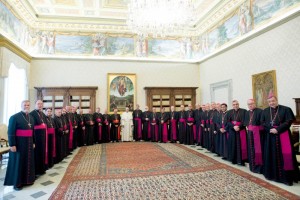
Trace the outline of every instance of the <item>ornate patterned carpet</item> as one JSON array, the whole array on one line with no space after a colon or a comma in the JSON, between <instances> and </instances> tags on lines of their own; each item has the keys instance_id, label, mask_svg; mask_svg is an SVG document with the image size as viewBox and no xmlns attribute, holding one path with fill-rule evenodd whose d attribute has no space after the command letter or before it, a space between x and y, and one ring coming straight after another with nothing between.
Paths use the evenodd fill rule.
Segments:
<instances>
[{"instance_id":1,"label":"ornate patterned carpet","mask_svg":"<svg viewBox=\"0 0 300 200\"><path fill-rule=\"evenodd\" d=\"M97 145L86 147L82 147L69 166L63 179L50 198L51 199L173 199L267 199L273 200L278 199L299 199L299 197L239 170L216 161L206 156L189 149L181 145L176 144L144 143L110 143L108 144Z\"/></svg>"}]
</instances>

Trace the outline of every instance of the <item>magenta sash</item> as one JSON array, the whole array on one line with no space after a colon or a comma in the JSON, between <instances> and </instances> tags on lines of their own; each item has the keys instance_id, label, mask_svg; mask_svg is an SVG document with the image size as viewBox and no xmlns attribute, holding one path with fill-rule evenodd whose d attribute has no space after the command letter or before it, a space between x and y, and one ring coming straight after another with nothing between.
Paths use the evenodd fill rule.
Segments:
<instances>
[{"instance_id":1,"label":"magenta sash","mask_svg":"<svg viewBox=\"0 0 300 200\"><path fill-rule=\"evenodd\" d=\"M196 125L192 125L192 127L191 127L193 131L193 139L195 140L196 135L195 126ZM194 122L194 118L189 117L188 119L187 117L187 123L193 123Z\"/></svg>"},{"instance_id":2,"label":"magenta sash","mask_svg":"<svg viewBox=\"0 0 300 200\"><path fill-rule=\"evenodd\" d=\"M242 156L242 160L246 160L248 157L247 151L247 147L246 132L244 128L243 130L241 130L239 131L240 135L241 147ZM237 122L237 120L235 124L232 122L234 121L230 122L234 125L238 126L242 123L241 122Z\"/></svg>"},{"instance_id":3,"label":"magenta sash","mask_svg":"<svg viewBox=\"0 0 300 200\"><path fill-rule=\"evenodd\" d=\"M294 170L293 161L292 152L292 148L290 140L289 132L287 131L282 132L284 133L280 133L280 137L281 149L283 157L283 166L284 170ZM277 128L277 126L274 126L274 128Z\"/></svg>"},{"instance_id":4,"label":"magenta sash","mask_svg":"<svg viewBox=\"0 0 300 200\"><path fill-rule=\"evenodd\" d=\"M210 120L210 124L213 124L213 120L211 118Z\"/></svg>"},{"instance_id":5,"label":"magenta sash","mask_svg":"<svg viewBox=\"0 0 300 200\"><path fill-rule=\"evenodd\" d=\"M52 153L53 157L56 157L56 145L55 132L55 128L48 128L47 132L48 130L48 134L53 134L52 140L53 142L53 146Z\"/></svg>"},{"instance_id":6,"label":"magenta sash","mask_svg":"<svg viewBox=\"0 0 300 200\"><path fill-rule=\"evenodd\" d=\"M39 125L35 125L34 128L35 129L46 129L47 127L45 123L43 123Z\"/></svg>"},{"instance_id":7,"label":"magenta sash","mask_svg":"<svg viewBox=\"0 0 300 200\"><path fill-rule=\"evenodd\" d=\"M194 118L190 118L192 117L188 118L187 119L188 124L189 123L193 123L194 122Z\"/></svg>"},{"instance_id":8,"label":"magenta sash","mask_svg":"<svg viewBox=\"0 0 300 200\"><path fill-rule=\"evenodd\" d=\"M226 139L228 139L229 135L227 131L225 132L226 136ZM222 128L225 129L224 123L223 125L222 123Z\"/></svg>"},{"instance_id":9,"label":"magenta sash","mask_svg":"<svg viewBox=\"0 0 300 200\"><path fill-rule=\"evenodd\" d=\"M155 125L155 141L158 141L158 125Z\"/></svg>"},{"instance_id":10,"label":"magenta sash","mask_svg":"<svg viewBox=\"0 0 300 200\"><path fill-rule=\"evenodd\" d=\"M138 127L138 138L139 140L142 136L142 125L141 118L134 118L135 121L137 121Z\"/></svg>"},{"instance_id":11,"label":"magenta sash","mask_svg":"<svg viewBox=\"0 0 300 200\"><path fill-rule=\"evenodd\" d=\"M172 135L171 136L173 140L177 140L177 126L176 121L178 120L174 119L171 119L171 133Z\"/></svg>"},{"instance_id":12,"label":"magenta sash","mask_svg":"<svg viewBox=\"0 0 300 200\"><path fill-rule=\"evenodd\" d=\"M151 130L150 127L151 129L150 125L150 121L145 122L148 124L148 139L151 138Z\"/></svg>"},{"instance_id":13,"label":"magenta sash","mask_svg":"<svg viewBox=\"0 0 300 200\"><path fill-rule=\"evenodd\" d=\"M110 126L108 120L105 120L104 123L107 127L108 140L110 140Z\"/></svg>"},{"instance_id":14,"label":"magenta sash","mask_svg":"<svg viewBox=\"0 0 300 200\"><path fill-rule=\"evenodd\" d=\"M196 140L197 136L196 125L194 123L193 127L193 131L194 135L193 133L194 137L194 142Z\"/></svg>"},{"instance_id":15,"label":"magenta sash","mask_svg":"<svg viewBox=\"0 0 300 200\"><path fill-rule=\"evenodd\" d=\"M257 126L250 125L248 126L248 130L249 130L253 132L254 144L255 160L255 164L260 165L262 165L263 164L262 157L261 143L260 138L260 130L263 130L263 127L261 126Z\"/></svg>"},{"instance_id":16,"label":"magenta sash","mask_svg":"<svg viewBox=\"0 0 300 200\"><path fill-rule=\"evenodd\" d=\"M69 143L69 149L72 149L73 147L73 126L71 121L69 121L70 130Z\"/></svg>"},{"instance_id":17,"label":"magenta sash","mask_svg":"<svg viewBox=\"0 0 300 200\"><path fill-rule=\"evenodd\" d=\"M200 143L201 142L202 134L202 128L200 124L198 130L198 131L197 135L198 133L198 141L196 142Z\"/></svg>"},{"instance_id":18,"label":"magenta sash","mask_svg":"<svg viewBox=\"0 0 300 200\"><path fill-rule=\"evenodd\" d=\"M167 123L163 123L162 126L163 126L162 129L163 127L162 134L162 142L167 142L168 140L168 136Z\"/></svg>"},{"instance_id":19,"label":"magenta sash","mask_svg":"<svg viewBox=\"0 0 300 200\"><path fill-rule=\"evenodd\" d=\"M201 124L205 125L203 124L205 124L205 120L201 120Z\"/></svg>"},{"instance_id":20,"label":"magenta sash","mask_svg":"<svg viewBox=\"0 0 300 200\"><path fill-rule=\"evenodd\" d=\"M17 129L16 132L16 136L19 137L32 137L33 135L33 131L31 129L27 130L25 130Z\"/></svg>"},{"instance_id":21,"label":"magenta sash","mask_svg":"<svg viewBox=\"0 0 300 200\"><path fill-rule=\"evenodd\" d=\"M186 120L184 118L180 118L179 121L180 122L184 124L185 130L186 128Z\"/></svg>"},{"instance_id":22,"label":"magenta sash","mask_svg":"<svg viewBox=\"0 0 300 200\"><path fill-rule=\"evenodd\" d=\"M102 126L101 125L99 126L98 124L98 136L100 141L102 138ZM99 118L97 118L97 122L100 123L102 123L102 120Z\"/></svg>"},{"instance_id":23,"label":"magenta sash","mask_svg":"<svg viewBox=\"0 0 300 200\"><path fill-rule=\"evenodd\" d=\"M34 127L35 131L37 129L45 129L46 133L45 138L46 139L45 146L45 164L48 164L48 136L47 127L45 123L43 123L39 125L35 125Z\"/></svg>"},{"instance_id":24,"label":"magenta sash","mask_svg":"<svg viewBox=\"0 0 300 200\"><path fill-rule=\"evenodd\" d=\"M158 139L158 125L157 124L153 125L151 123L151 129L155 130L154 131L154 138L155 136L154 140L157 141Z\"/></svg>"},{"instance_id":25,"label":"magenta sash","mask_svg":"<svg viewBox=\"0 0 300 200\"><path fill-rule=\"evenodd\" d=\"M64 125L63 128L64 131L68 130L67 129L67 125Z\"/></svg>"}]
</instances>

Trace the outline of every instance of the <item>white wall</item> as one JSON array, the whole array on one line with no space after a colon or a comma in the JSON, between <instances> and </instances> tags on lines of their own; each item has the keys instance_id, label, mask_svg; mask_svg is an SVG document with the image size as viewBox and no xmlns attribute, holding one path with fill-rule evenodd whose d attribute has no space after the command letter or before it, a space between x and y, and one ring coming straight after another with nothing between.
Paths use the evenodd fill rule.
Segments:
<instances>
[{"instance_id":1,"label":"white wall","mask_svg":"<svg viewBox=\"0 0 300 200\"><path fill-rule=\"evenodd\" d=\"M210 84L221 81L232 79L233 99L239 100L241 107L246 108L246 100L252 97L252 75L255 74L275 69L277 78L277 90L279 103L291 107L295 113L295 103L293 99L294 98L300 97L300 16L293 19L238 46L207 60L200 64L200 84L201 98L202 102L210 102Z\"/></svg>"},{"instance_id":2,"label":"white wall","mask_svg":"<svg viewBox=\"0 0 300 200\"><path fill-rule=\"evenodd\" d=\"M198 64L174 63L144 62L120 61L72 60L33 60L31 63L31 77L30 84L31 92L30 98L33 102L36 98L36 92L34 87L65 86L98 86L96 106L100 106L103 111L107 106L107 73L135 73L137 78L137 104L138 102L143 110L144 108L146 100L144 87L149 87L153 86L160 87L199 87L199 69ZM200 99L199 94L197 90L197 99Z\"/></svg>"}]
</instances>

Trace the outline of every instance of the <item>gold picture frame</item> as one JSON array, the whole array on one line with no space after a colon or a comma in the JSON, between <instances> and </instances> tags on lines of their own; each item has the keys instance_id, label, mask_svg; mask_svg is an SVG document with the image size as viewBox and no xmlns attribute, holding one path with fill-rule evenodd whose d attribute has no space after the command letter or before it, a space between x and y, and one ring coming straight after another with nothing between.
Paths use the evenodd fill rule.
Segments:
<instances>
[{"instance_id":1,"label":"gold picture frame","mask_svg":"<svg viewBox=\"0 0 300 200\"><path fill-rule=\"evenodd\" d=\"M268 107L267 98L272 95L276 96L277 98L277 90L276 75L276 71L274 70L270 70L272 71L268 71L261 73L252 75L252 83L253 97L256 102L257 107L263 109L267 107Z\"/></svg>"},{"instance_id":2,"label":"gold picture frame","mask_svg":"<svg viewBox=\"0 0 300 200\"><path fill-rule=\"evenodd\" d=\"M125 111L126 106L129 106L130 111L133 111L133 108L136 103L136 74L126 73L108 73L107 78L107 95L108 101L107 99L108 104L107 106L109 114L113 112L114 108L118 108L118 112L120 113Z\"/></svg>"}]
</instances>

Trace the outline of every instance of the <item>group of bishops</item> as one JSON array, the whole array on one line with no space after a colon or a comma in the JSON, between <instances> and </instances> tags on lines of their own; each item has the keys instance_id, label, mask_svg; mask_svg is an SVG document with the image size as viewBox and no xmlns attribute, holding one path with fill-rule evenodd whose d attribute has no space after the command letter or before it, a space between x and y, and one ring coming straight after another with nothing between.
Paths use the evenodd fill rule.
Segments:
<instances>
[{"instance_id":1,"label":"group of bishops","mask_svg":"<svg viewBox=\"0 0 300 200\"><path fill-rule=\"evenodd\" d=\"M287 185L293 185L294 182L298 182L300 175L292 140L290 128L295 118L293 111L289 107L278 104L277 97L272 95L267 98L269 106L264 110L257 108L254 99L247 100L248 110L239 107L239 103L236 99L232 103L232 109L227 112L227 103L219 104L214 103L202 105L196 103L194 111L191 104L186 110L182 104L179 111L175 111L174 106L170 106L170 112L165 112L164 108L161 108L160 112L156 112L154 107L151 113L146 105L144 113L140 110L138 105L132 114L133 124L133 138L137 141L168 142L176 142L181 144L201 146L210 152L222 157L222 159L227 160L235 164L244 166L246 161L249 163L249 167L252 172L263 174L266 179L283 183Z\"/></svg>"},{"instance_id":2,"label":"group of bishops","mask_svg":"<svg viewBox=\"0 0 300 200\"><path fill-rule=\"evenodd\" d=\"M42 100L37 100L33 111L29 112L30 102L26 100L21 104L22 111L12 116L9 121L8 131L9 143L11 149L9 153L9 160L4 185L13 185L16 190L20 190L25 185L31 185L37 177L43 174L56 163L61 161L79 146L91 145L99 143L127 141L145 141L166 143L167 142L200 146L234 164L243 165L248 161L251 172L263 174L267 179L291 185L299 180L299 171L291 138L290 126L296 118L290 108L279 104L275 95L268 98L269 107L263 110L256 108L255 101L251 99L247 102L249 110L240 108L237 99L232 102L233 109L227 111L227 105L214 103L202 105L196 103L194 111L191 104L186 108L182 104L179 111L175 111L175 107L171 106L169 112L165 112L165 107L161 108L159 113L154 106L151 113L145 106L145 111L140 110L138 104L131 114L128 110L121 115L125 117L131 115L125 123L115 107L113 114L109 115L106 109L103 115L98 107L94 113L90 110L84 115L81 109L77 114L77 107L67 106L62 109L57 109L53 118L51 109L43 110L43 104ZM129 133L125 132L126 122L130 128ZM130 138L127 134L132 134Z\"/></svg>"}]
</instances>

